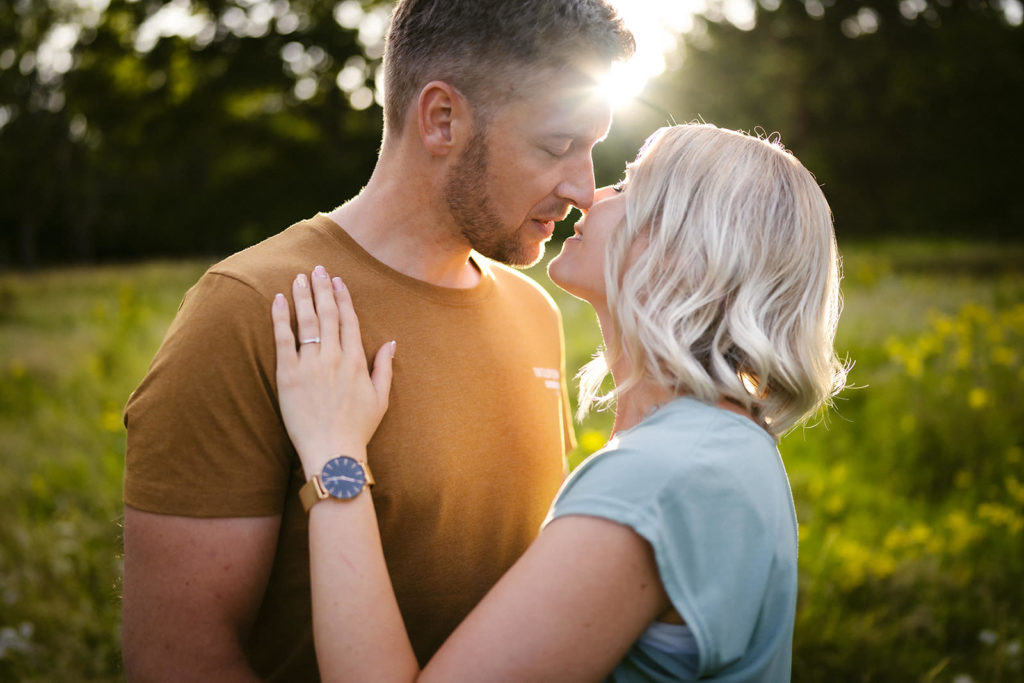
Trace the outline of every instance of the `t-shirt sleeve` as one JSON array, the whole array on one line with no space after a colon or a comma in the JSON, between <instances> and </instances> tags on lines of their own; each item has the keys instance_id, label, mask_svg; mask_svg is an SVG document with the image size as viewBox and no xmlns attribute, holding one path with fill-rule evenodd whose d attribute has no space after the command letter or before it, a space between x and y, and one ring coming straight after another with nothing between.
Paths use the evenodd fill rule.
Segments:
<instances>
[{"instance_id":1,"label":"t-shirt sleeve","mask_svg":"<svg viewBox=\"0 0 1024 683\"><path fill-rule=\"evenodd\" d=\"M276 399L275 356L269 300L246 284L230 276L210 272L188 292L144 380L129 399L125 412L127 438L124 503L144 511L198 517L232 517L280 514L287 491L293 451L281 421Z\"/></svg>"},{"instance_id":2,"label":"t-shirt sleeve","mask_svg":"<svg viewBox=\"0 0 1024 683\"><path fill-rule=\"evenodd\" d=\"M598 453L573 473L551 508L547 521L569 515L584 515L604 518L630 527L651 544L662 583L669 598L695 636L700 653L700 674L712 673L739 659L747 650L761 606L773 553L765 523L749 501L748 483L736 479L727 468L687 463L681 446L671 453L651 453L646 449L612 448Z\"/></svg>"}]
</instances>

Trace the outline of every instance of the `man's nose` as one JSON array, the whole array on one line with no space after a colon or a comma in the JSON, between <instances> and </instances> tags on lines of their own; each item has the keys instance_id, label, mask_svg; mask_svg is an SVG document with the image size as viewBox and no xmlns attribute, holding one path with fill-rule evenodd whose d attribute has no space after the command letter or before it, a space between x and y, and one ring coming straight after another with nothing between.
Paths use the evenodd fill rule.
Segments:
<instances>
[{"instance_id":1,"label":"man's nose","mask_svg":"<svg viewBox=\"0 0 1024 683\"><path fill-rule=\"evenodd\" d=\"M592 205L618 194L613 185L609 185L596 189L593 194ZM590 207L584 208L580 207L583 214L586 215Z\"/></svg>"},{"instance_id":2,"label":"man's nose","mask_svg":"<svg viewBox=\"0 0 1024 683\"><path fill-rule=\"evenodd\" d=\"M594 171L592 157L588 154L574 162L560 184L557 191L560 197L583 211L587 211L594 202L595 186Z\"/></svg>"}]
</instances>

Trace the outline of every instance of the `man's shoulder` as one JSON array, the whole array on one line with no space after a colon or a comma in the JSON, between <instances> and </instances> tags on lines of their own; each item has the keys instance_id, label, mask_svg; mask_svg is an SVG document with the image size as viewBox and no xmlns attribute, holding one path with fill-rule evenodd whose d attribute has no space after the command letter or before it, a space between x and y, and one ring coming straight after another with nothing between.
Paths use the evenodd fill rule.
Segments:
<instances>
[{"instance_id":1,"label":"man's shoulder","mask_svg":"<svg viewBox=\"0 0 1024 683\"><path fill-rule=\"evenodd\" d=\"M339 252L339 245L324 228L325 216L318 214L311 218L298 221L285 229L255 244L229 256L210 267L207 276L222 276L238 281L259 292L271 296L278 291L284 291L296 274L311 271L314 266L320 264L325 254Z\"/></svg>"}]
</instances>

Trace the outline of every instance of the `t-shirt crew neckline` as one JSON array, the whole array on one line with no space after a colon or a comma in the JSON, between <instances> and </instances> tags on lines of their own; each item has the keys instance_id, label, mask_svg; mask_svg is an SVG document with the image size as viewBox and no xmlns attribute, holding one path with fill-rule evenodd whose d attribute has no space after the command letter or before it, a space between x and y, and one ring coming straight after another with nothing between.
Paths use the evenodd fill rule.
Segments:
<instances>
[{"instance_id":1,"label":"t-shirt crew neckline","mask_svg":"<svg viewBox=\"0 0 1024 683\"><path fill-rule=\"evenodd\" d=\"M476 304L486 299L494 290L494 276L487 260L474 252L469 258L481 274L480 280L475 286L468 288L455 288L436 285L409 276L394 269L377 259L368 252L339 225L326 214L319 213L309 220L314 227L342 244L348 252L362 265L387 278L410 293L438 303L455 306Z\"/></svg>"},{"instance_id":2,"label":"t-shirt crew neckline","mask_svg":"<svg viewBox=\"0 0 1024 683\"><path fill-rule=\"evenodd\" d=\"M711 411L714 415L733 422L754 433L775 447L777 443L772 435L747 417L719 407L711 405L697 399L690 395L684 395L675 397L655 407L643 420L629 428L616 433L614 436L620 436L644 425L652 423L657 415L680 409L684 409L688 406L692 409Z\"/></svg>"}]
</instances>

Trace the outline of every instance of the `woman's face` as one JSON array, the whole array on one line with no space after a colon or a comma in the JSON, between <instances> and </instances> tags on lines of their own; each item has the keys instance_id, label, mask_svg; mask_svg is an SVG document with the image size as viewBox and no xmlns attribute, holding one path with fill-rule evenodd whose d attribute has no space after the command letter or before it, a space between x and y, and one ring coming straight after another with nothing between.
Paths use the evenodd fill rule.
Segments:
<instances>
[{"instance_id":1,"label":"woman's face","mask_svg":"<svg viewBox=\"0 0 1024 683\"><path fill-rule=\"evenodd\" d=\"M606 249L612 232L622 224L625 218L625 196L610 185L596 190L592 206L575 225L575 235L565 240L560 254L549 263L548 273L554 283L571 294L585 300L596 306L606 306L604 271Z\"/></svg>"}]
</instances>

